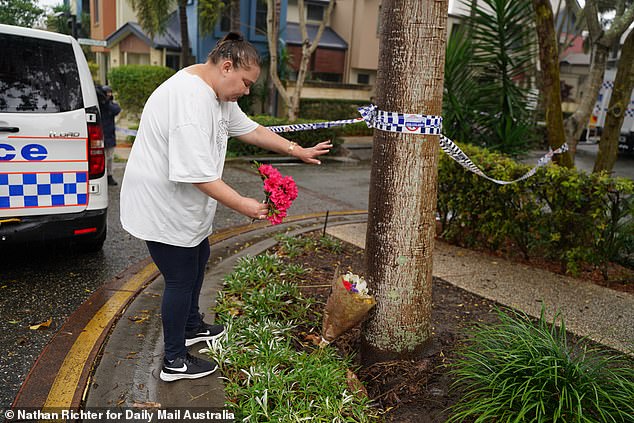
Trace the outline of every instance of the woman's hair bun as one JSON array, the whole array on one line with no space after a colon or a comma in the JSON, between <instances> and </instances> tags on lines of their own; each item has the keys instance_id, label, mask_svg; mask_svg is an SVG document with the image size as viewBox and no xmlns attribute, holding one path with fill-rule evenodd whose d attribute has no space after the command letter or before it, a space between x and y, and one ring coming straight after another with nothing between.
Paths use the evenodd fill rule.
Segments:
<instances>
[{"instance_id":1,"label":"woman's hair bun","mask_svg":"<svg viewBox=\"0 0 634 423\"><path fill-rule=\"evenodd\" d=\"M221 41L244 41L244 38L242 34L237 32L228 32L223 38Z\"/></svg>"}]
</instances>

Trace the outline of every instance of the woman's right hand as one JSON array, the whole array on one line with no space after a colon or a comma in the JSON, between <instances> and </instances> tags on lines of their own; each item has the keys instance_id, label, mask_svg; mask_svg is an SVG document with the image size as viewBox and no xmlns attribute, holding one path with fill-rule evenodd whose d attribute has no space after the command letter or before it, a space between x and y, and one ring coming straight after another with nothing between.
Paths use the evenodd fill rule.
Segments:
<instances>
[{"instance_id":1,"label":"woman's right hand","mask_svg":"<svg viewBox=\"0 0 634 423\"><path fill-rule=\"evenodd\" d=\"M250 218L258 220L265 220L269 212L269 208L268 204L259 201L252 198L242 197L239 207L238 212Z\"/></svg>"}]
</instances>

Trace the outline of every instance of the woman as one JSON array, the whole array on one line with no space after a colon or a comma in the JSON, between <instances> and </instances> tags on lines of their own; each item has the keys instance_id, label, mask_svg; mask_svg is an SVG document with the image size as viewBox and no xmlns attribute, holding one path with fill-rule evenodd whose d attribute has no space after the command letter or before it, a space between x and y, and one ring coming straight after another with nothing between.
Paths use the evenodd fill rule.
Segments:
<instances>
[{"instance_id":1,"label":"woman","mask_svg":"<svg viewBox=\"0 0 634 423\"><path fill-rule=\"evenodd\" d=\"M141 119L137 136L129 157L121 189L121 221L125 230L146 242L151 256L165 279L165 288L162 300L162 318L165 348L164 360L160 378L165 381L203 377L214 372L218 365L188 355L187 347L201 341L211 340L223 334L225 327L204 323L198 309L199 295L210 250L208 241L216 208L218 202L250 218L265 219L269 207L256 199L244 197L222 181L222 175L228 137L233 137L268 150L291 155L311 164L320 164L318 157L329 152L332 145L327 141L305 149L277 135L249 119L240 109L236 102L242 95L247 95L260 74L260 59L256 49L238 34L229 32L209 54L207 62L182 69L157 88L147 101Z\"/></svg>"}]
</instances>

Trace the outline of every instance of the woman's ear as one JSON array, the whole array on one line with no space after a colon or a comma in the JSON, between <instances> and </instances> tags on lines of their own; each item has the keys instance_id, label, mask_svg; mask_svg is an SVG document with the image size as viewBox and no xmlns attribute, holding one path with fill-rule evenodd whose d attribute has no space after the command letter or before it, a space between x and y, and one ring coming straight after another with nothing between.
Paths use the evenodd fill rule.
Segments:
<instances>
[{"instance_id":1,"label":"woman's ear","mask_svg":"<svg viewBox=\"0 0 634 423\"><path fill-rule=\"evenodd\" d=\"M231 61L230 60L226 60L222 62L221 67L222 74L227 73L233 69L233 65Z\"/></svg>"}]
</instances>

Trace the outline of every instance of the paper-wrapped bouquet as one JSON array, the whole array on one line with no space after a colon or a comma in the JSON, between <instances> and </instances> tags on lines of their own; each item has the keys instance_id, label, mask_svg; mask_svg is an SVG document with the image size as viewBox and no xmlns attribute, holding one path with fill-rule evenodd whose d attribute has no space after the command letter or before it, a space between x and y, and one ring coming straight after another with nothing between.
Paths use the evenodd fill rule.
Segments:
<instances>
[{"instance_id":1,"label":"paper-wrapped bouquet","mask_svg":"<svg viewBox=\"0 0 634 423\"><path fill-rule=\"evenodd\" d=\"M330 295L327 301L323 315L322 330L322 337L320 345L323 347L333 341L339 336L355 326L364 320L368 313L376 303L374 297L369 295L366 282L362 277L348 272L346 275L339 276L334 279Z\"/></svg>"}]
</instances>

